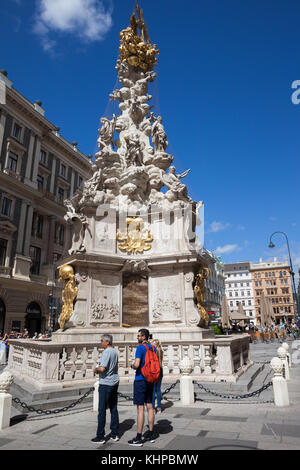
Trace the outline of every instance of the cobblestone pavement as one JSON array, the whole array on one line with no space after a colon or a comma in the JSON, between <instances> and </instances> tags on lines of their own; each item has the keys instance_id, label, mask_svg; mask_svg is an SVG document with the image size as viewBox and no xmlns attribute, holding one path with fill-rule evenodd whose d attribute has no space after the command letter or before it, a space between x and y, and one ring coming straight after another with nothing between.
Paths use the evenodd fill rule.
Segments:
<instances>
[{"instance_id":1,"label":"cobblestone pavement","mask_svg":"<svg viewBox=\"0 0 300 470\"><path fill-rule=\"evenodd\" d=\"M155 443L148 443L135 450L173 450L236 449L293 450L300 449L300 365L295 365L290 370L290 379L288 383L290 407L277 407L272 403L265 403L273 397L272 387L264 392L251 403L240 400L228 400L206 395L204 401L197 401L192 405L183 407L178 398L163 401L163 413L156 415L155 430L158 436ZM14 418L10 428L0 431L0 450L97 450L90 440L95 437L97 416L90 405L84 407L56 415L42 416L31 413L25 418L20 411L14 410ZM120 427L120 441L116 443L109 441L99 449L123 451L131 449L127 441L136 435L136 408L128 401L120 398L119 403ZM262 344L250 344L251 360L266 362L276 355L278 343ZM264 374L256 383L256 387L262 385L266 380L270 381L274 374ZM222 391L219 384L218 392L226 393L226 383L222 383ZM205 382L207 389L212 389L214 384ZM107 435L109 435L109 416L107 416ZM200 391L195 385L197 396ZM291 354L291 342L289 342Z\"/></svg>"}]
</instances>

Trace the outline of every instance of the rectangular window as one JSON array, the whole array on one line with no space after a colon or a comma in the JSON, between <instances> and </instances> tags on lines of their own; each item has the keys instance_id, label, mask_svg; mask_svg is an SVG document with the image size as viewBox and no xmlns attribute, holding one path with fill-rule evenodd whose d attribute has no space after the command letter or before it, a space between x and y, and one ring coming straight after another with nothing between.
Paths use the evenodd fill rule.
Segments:
<instances>
[{"instance_id":1,"label":"rectangular window","mask_svg":"<svg viewBox=\"0 0 300 470\"><path fill-rule=\"evenodd\" d=\"M42 215L38 215L37 217L36 230L36 235L38 238L42 238L43 234L43 217Z\"/></svg>"},{"instance_id":2,"label":"rectangular window","mask_svg":"<svg viewBox=\"0 0 300 470\"><path fill-rule=\"evenodd\" d=\"M4 197L2 201L2 206L1 210L2 214L9 217L11 212L12 201L9 199L5 197Z\"/></svg>"},{"instance_id":3,"label":"rectangular window","mask_svg":"<svg viewBox=\"0 0 300 470\"><path fill-rule=\"evenodd\" d=\"M248 300L248 305L251 306L251 300Z\"/></svg>"},{"instance_id":4,"label":"rectangular window","mask_svg":"<svg viewBox=\"0 0 300 470\"><path fill-rule=\"evenodd\" d=\"M13 320L12 323L11 330L19 333L21 332L21 321L19 320Z\"/></svg>"},{"instance_id":5,"label":"rectangular window","mask_svg":"<svg viewBox=\"0 0 300 470\"><path fill-rule=\"evenodd\" d=\"M58 187L58 198L59 202L63 202L64 200L64 189L60 187Z\"/></svg>"},{"instance_id":6,"label":"rectangular window","mask_svg":"<svg viewBox=\"0 0 300 470\"><path fill-rule=\"evenodd\" d=\"M78 176L78 187L81 188L83 183L83 178L80 176Z\"/></svg>"},{"instance_id":7,"label":"rectangular window","mask_svg":"<svg viewBox=\"0 0 300 470\"><path fill-rule=\"evenodd\" d=\"M22 129L19 125L15 123L13 129L13 137L17 139L18 140L22 139L21 138L21 133Z\"/></svg>"},{"instance_id":8,"label":"rectangular window","mask_svg":"<svg viewBox=\"0 0 300 470\"><path fill-rule=\"evenodd\" d=\"M6 255L7 245L7 240L3 239L0 238L0 266L5 266Z\"/></svg>"},{"instance_id":9,"label":"rectangular window","mask_svg":"<svg viewBox=\"0 0 300 470\"><path fill-rule=\"evenodd\" d=\"M7 168L11 171L16 172L17 170L17 166L18 156L12 152L10 152L8 158Z\"/></svg>"},{"instance_id":10,"label":"rectangular window","mask_svg":"<svg viewBox=\"0 0 300 470\"><path fill-rule=\"evenodd\" d=\"M39 275L40 271L41 254L41 250L39 247L31 246L30 247L30 257L32 261L32 263L30 269L30 273L32 274Z\"/></svg>"},{"instance_id":11,"label":"rectangular window","mask_svg":"<svg viewBox=\"0 0 300 470\"><path fill-rule=\"evenodd\" d=\"M60 175L65 178L66 176L66 166L63 164L61 164L60 167Z\"/></svg>"},{"instance_id":12,"label":"rectangular window","mask_svg":"<svg viewBox=\"0 0 300 470\"><path fill-rule=\"evenodd\" d=\"M37 178L37 186L39 191L43 190L44 186L44 178L40 175L38 175Z\"/></svg>"},{"instance_id":13,"label":"rectangular window","mask_svg":"<svg viewBox=\"0 0 300 470\"><path fill-rule=\"evenodd\" d=\"M60 245L64 245L64 239L65 229L63 225L60 225L59 230L59 243Z\"/></svg>"},{"instance_id":14,"label":"rectangular window","mask_svg":"<svg viewBox=\"0 0 300 470\"><path fill-rule=\"evenodd\" d=\"M40 163L41 163L45 165L46 165L47 159L47 155L45 151L43 150L41 150L40 155Z\"/></svg>"}]
</instances>

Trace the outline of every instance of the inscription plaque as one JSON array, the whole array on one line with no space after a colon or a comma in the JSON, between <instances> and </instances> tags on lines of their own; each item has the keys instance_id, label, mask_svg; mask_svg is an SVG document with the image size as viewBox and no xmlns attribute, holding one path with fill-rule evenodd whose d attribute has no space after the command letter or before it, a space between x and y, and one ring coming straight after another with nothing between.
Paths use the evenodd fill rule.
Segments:
<instances>
[{"instance_id":1,"label":"inscription plaque","mask_svg":"<svg viewBox=\"0 0 300 470\"><path fill-rule=\"evenodd\" d=\"M149 325L148 302L148 277L136 274L123 274L123 290L122 313L122 322L131 326L137 326L141 327Z\"/></svg>"}]
</instances>

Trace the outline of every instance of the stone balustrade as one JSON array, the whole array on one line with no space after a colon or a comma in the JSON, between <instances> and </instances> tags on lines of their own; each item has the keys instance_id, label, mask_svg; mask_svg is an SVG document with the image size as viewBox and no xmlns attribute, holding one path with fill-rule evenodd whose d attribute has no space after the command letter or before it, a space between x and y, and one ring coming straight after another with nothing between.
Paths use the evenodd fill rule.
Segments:
<instances>
[{"instance_id":1,"label":"stone balustrade","mask_svg":"<svg viewBox=\"0 0 300 470\"><path fill-rule=\"evenodd\" d=\"M100 343L74 343L62 344L51 341L22 340L11 340L8 368L15 377L30 383L39 389L59 388L84 384L91 385L95 382L94 367L96 367L101 350ZM191 375L195 380L210 381L221 381L234 382L252 363L249 358L249 338L243 336L231 337L226 336L217 338L197 340L190 340L164 341L162 345L164 353L163 364L164 382L172 382L180 378L180 362L186 357L193 360L193 371ZM124 383L133 381L135 373L130 367L135 357L136 343L123 341L113 343L119 355L119 369L120 381Z\"/></svg>"}]
</instances>

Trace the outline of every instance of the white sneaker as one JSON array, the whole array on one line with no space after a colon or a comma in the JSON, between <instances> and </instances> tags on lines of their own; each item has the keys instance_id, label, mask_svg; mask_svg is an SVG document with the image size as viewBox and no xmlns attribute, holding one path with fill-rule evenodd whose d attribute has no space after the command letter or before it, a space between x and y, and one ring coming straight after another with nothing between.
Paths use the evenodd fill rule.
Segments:
<instances>
[{"instance_id":1,"label":"white sneaker","mask_svg":"<svg viewBox=\"0 0 300 470\"><path fill-rule=\"evenodd\" d=\"M110 441L117 442L118 442L120 438L118 436L112 437L111 435L110 440Z\"/></svg>"}]
</instances>

